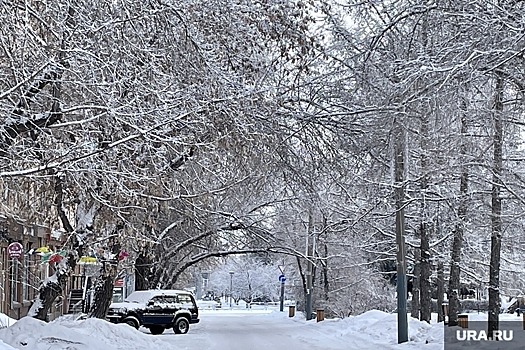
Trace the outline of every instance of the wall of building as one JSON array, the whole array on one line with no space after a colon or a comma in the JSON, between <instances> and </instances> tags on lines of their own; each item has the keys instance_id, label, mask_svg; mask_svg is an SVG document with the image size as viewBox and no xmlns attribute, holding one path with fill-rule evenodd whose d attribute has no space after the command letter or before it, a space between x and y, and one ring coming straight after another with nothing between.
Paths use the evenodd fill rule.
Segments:
<instances>
[{"instance_id":1,"label":"wall of building","mask_svg":"<svg viewBox=\"0 0 525 350\"><path fill-rule=\"evenodd\" d=\"M37 293L40 282L51 274L49 264L41 264L41 257L34 251L38 248L44 246L59 246L61 242L52 238L50 229L39 225L26 223L0 215L0 312L1 312L13 318L18 319L26 315ZM17 258L13 258L8 255L8 245L13 242L19 242L23 247L23 256Z\"/></svg>"}]
</instances>

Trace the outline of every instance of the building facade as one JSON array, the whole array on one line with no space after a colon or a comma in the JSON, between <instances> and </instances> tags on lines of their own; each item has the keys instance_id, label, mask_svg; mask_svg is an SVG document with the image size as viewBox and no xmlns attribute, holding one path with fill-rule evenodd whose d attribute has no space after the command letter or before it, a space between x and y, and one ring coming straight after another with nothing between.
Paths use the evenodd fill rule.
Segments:
<instances>
[{"instance_id":1,"label":"building facade","mask_svg":"<svg viewBox=\"0 0 525 350\"><path fill-rule=\"evenodd\" d=\"M14 319L19 319L27 315L34 300L37 296L39 287L42 281L54 274L54 267L53 256L62 253L61 248L65 241L66 235L37 224L31 224L5 216L0 214L0 312ZM86 257L81 258L68 280L62 295L56 299L54 304L48 314L48 320L53 320L62 314L88 312L93 296L93 282L100 273L100 265L95 257ZM133 267L121 270L114 284L114 301L121 301L134 291L135 284Z\"/></svg>"},{"instance_id":2,"label":"building facade","mask_svg":"<svg viewBox=\"0 0 525 350\"><path fill-rule=\"evenodd\" d=\"M49 264L42 264L40 255L36 252L39 247L48 247L52 249L61 245L61 237L52 236L50 229L41 225L28 223L5 216L0 215L0 312L16 319L23 317L27 314L37 293L40 282L52 273ZM51 313L62 313L61 306L53 309Z\"/></svg>"}]
</instances>

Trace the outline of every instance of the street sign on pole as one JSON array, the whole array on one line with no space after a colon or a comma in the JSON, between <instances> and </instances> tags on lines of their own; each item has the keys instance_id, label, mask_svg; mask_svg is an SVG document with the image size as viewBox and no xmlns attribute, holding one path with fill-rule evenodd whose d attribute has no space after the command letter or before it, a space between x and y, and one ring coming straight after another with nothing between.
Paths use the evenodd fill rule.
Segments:
<instances>
[{"instance_id":1,"label":"street sign on pole","mask_svg":"<svg viewBox=\"0 0 525 350\"><path fill-rule=\"evenodd\" d=\"M7 251L9 258L14 259L19 259L23 254L23 245L18 242L14 242L10 244L9 244L7 248Z\"/></svg>"}]
</instances>

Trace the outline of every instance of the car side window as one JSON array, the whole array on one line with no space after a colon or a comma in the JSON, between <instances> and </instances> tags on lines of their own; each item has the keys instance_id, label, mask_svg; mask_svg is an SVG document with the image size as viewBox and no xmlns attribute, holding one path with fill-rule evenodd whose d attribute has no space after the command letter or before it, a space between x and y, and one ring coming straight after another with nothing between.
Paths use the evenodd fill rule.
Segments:
<instances>
[{"instance_id":1,"label":"car side window","mask_svg":"<svg viewBox=\"0 0 525 350\"><path fill-rule=\"evenodd\" d=\"M183 307L193 307L193 303L190 295L180 294L179 293L178 298L179 303L181 303Z\"/></svg>"},{"instance_id":2,"label":"car side window","mask_svg":"<svg viewBox=\"0 0 525 350\"><path fill-rule=\"evenodd\" d=\"M154 305L152 306L160 306L164 303L163 298L162 296L157 296L153 298L149 301Z\"/></svg>"},{"instance_id":3,"label":"car side window","mask_svg":"<svg viewBox=\"0 0 525 350\"><path fill-rule=\"evenodd\" d=\"M176 296L165 296L165 302L168 304L172 305L176 303L177 301Z\"/></svg>"}]
</instances>

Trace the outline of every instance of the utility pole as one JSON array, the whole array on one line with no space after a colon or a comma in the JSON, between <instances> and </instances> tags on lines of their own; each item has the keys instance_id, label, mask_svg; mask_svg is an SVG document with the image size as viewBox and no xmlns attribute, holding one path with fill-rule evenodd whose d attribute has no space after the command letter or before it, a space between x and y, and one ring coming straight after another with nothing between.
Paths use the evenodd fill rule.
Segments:
<instances>
[{"instance_id":1,"label":"utility pole","mask_svg":"<svg viewBox=\"0 0 525 350\"><path fill-rule=\"evenodd\" d=\"M404 230L405 226L404 215L405 196L404 189L404 157L405 141L404 132L401 123L398 119L401 116L396 116L394 123L395 147L395 165L395 178L394 185L395 189L396 213L395 225L396 229L397 259L397 309L398 331L398 343L408 342L407 298L406 260L405 241L405 234Z\"/></svg>"}]
</instances>

